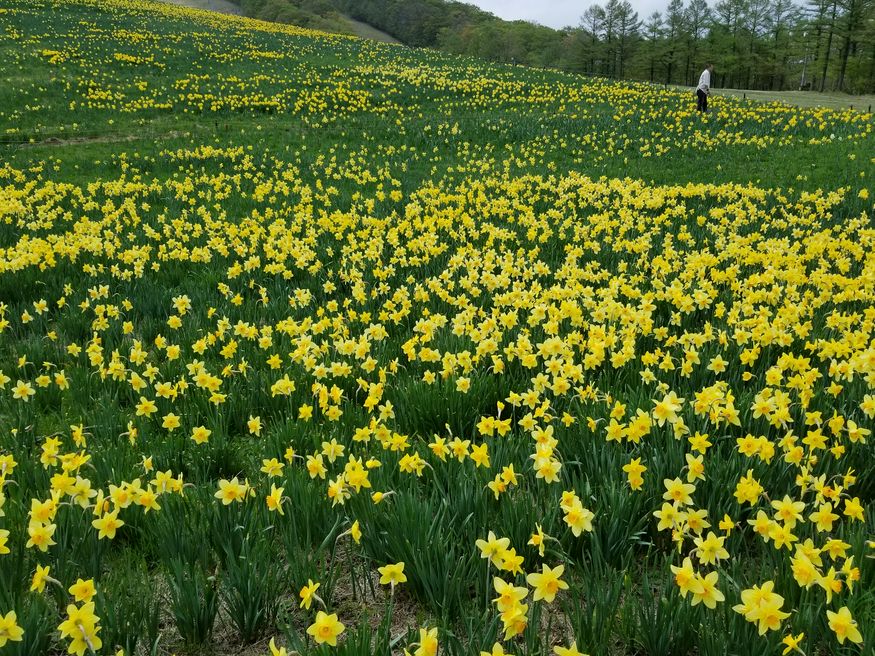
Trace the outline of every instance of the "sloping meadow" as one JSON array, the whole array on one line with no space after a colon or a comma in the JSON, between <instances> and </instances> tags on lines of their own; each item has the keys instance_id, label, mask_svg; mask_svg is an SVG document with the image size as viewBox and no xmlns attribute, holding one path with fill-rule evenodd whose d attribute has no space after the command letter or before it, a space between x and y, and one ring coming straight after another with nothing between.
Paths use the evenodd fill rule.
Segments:
<instances>
[{"instance_id":1,"label":"sloping meadow","mask_svg":"<svg viewBox=\"0 0 875 656\"><path fill-rule=\"evenodd\" d=\"M712 116L696 117L689 93L478 62L147 2L0 2L2 168L0 190L0 646L7 653L225 653L676 654L867 653L875 639L872 555L875 279L871 217L872 116L717 98Z\"/></svg>"}]
</instances>

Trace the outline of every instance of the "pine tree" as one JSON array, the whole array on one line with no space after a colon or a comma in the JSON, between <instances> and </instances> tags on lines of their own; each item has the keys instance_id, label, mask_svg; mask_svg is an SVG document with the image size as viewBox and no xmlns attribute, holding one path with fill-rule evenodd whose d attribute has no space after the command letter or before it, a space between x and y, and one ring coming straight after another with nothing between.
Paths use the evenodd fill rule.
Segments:
<instances>
[{"instance_id":1,"label":"pine tree","mask_svg":"<svg viewBox=\"0 0 875 656\"><path fill-rule=\"evenodd\" d=\"M605 12L603 8L598 4L594 4L587 8L581 18L581 26L585 32L589 35L589 46L586 51L588 59L588 65L585 70L590 74L595 75L599 73L597 66L600 49L601 40L604 32Z\"/></svg>"},{"instance_id":2,"label":"pine tree","mask_svg":"<svg viewBox=\"0 0 875 656\"><path fill-rule=\"evenodd\" d=\"M706 28L710 18L710 9L706 0L691 0L685 11L686 23L688 27L685 70L685 82L690 85L693 81L694 67L705 64L699 61L699 51L701 42L705 35Z\"/></svg>"},{"instance_id":3,"label":"pine tree","mask_svg":"<svg viewBox=\"0 0 875 656\"><path fill-rule=\"evenodd\" d=\"M666 70L666 84L672 84L674 77L676 60L679 52L685 39L686 23L686 18L682 0L670 0L667 9L665 22L666 24L666 43L667 47Z\"/></svg>"},{"instance_id":4,"label":"pine tree","mask_svg":"<svg viewBox=\"0 0 875 656\"><path fill-rule=\"evenodd\" d=\"M656 66L660 59L660 54L662 45L661 42L664 35L664 21L660 12L654 11L648 18L643 27L644 31L645 42L647 45L647 51L649 67L649 82L654 82Z\"/></svg>"}]
</instances>

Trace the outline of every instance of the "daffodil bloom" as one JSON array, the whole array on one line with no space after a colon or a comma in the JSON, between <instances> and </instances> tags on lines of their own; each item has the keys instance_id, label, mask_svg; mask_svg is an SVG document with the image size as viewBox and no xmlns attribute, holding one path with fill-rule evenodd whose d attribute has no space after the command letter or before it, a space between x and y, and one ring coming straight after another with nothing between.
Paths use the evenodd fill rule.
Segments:
<instances>
[{"instance_id":1,"label":"daffodil bloom","mask_svg":"<svg viewBox=\"0 0 875 656\"><path fill-rule=\"evenodd\" d=\"M19 400L26 402L36 393L35 390L30 383L20 380L18 380L13 390L13 398Z\"/></svg>"},{"instance_id":2,"label":"daffodil bloom","mask_svg":"<svg viewBox=\"0 0 875 656\"><path fill-rule=\"evenodd\" d=\"M716 536L713 532L709 532L706 538L697 537L693 539L697 548L695 553L702 564L715 564L720 560L729 558L729 553L723 546L725 538Z\"/></svg>"},{"instance_id":3,"label":"daffodil bloom","mask_svg":"<svg viewBox=\"0 0 875 656\"><path fill-rule=\"evenodd\" d=\"M775 516L776 519L783 522L785 526L791 529L795 526L796 522L802 519L802 511L805 507L804 502L798 501L794 501L786 494L783 499L779 501L773 501L771 504L776 511Z\"/></svg>"},{"instance_id":4,"label":"daffodil bloom","mask_svg":"<svg viewBox=\"0 0 875 656\"><path fill-rule=\"evenodd\" d=\"M489 531L486 539L478 539L475 543L480 552L481 558L487 558L493 563L497 563L498 559L503 552L510 546L510 542L509 538L497 538L493 531Z\"/></svg>"},{"instance_id":5,"label":"daffodil bloom","mask_svg":"<svg viewBox=\"0 0 875 656\"><path fill-rule=\"evenodd\" d=\"M761 587L755 586L750 589L742 591L741 596L742 603L734 606L733 610L744 615L747 620L758 624L760 636L769 630L778 630L783 620L790 615L780 610L784 602L783 597L773 592L775 582L767 581Z\"/></svg>"},{"instance_id":6,"label":"daffodil bloom","mask_svg":"<svg viewBox=\"0 0 875 656\"><path fill-rule=\"evenodd\" d=\"M358 520L355 520L351 526L349 532L356 544L359 544L361 540L362 534L361 528Z\"/></svg>"},{"instance_id":7,"label":"daffodil bloom","mask_svg":"<svg viewBox=\"0 0 875 656\"><path fill-rule=\"evenodd\" d=\"M215 498L221 500L223 505L228 505L234 502L242 502L247 497L247 489L246 485L240 483L237 477L229 481L224 479L219 482L219 490L214 494Z\"/></svg>"},{"instance_id":8,"label":"daffodil bloom","mask_svg":"<svg viewBox=\"0 0 875 656\"><path fill-rule=\"evenodd\" d=\"M478 656L506 656L506 652L504 651L503 647L500 643L496 642L490 651L481 651Z\"/></svg>"},{"instance_id":9,"label":"daffodil bloom","mask_svg":"<svg viewBox=\"0 0 875 656\"><path fill-rule=\"evenodd\" d=\"M438 628L427 629L423 628L419 632L419 640L417 649L414 652L414 656L436 656L438 649Z\"/></svg>"},{"instance_id":10,"label":"daffodil bloom","mask_svg":"<svg viewBox=\"0 0 875 656\"><path fill-rule=\"evenodd\" d=\"M524 557L516 552L515 548L511 547L511 548L504 550L500 555L497 565L499 569L516 574L521 574Z\"/></svg>"},{"instance_id":11,"label":"daffodil bloom","mask_svg":"<svg viewBox=\"0 0 875 656\"><path fill-rule=\"evenodd\" d=\"M58 626L62 638L68 638L72 641L68 646L69 653L83 656L86 651L95 652L101 648L103 642L97 634L101 630L98 625L99 619L94 612L95 606L94 602L88 602L79 607L72 604L67 606L67 619Z\"/></svg>"},{"instance_id":12,"label":"daffodil bloom","mask_svg":"<svg viewBox=\"0 0 875 656\"><path fill-rule=\"evenodd\" d=\"M107 538L111 540L115 538L116 532L120 527L124 526L125 522L118 518L118 510L105 513L98 518L92 521L92 526L98 530L98 539Z\"/></svg>"},{"instance_id":13,"label":"daffodil bloom","mask_svg":"<svg viewBox=\"0 0 875 656\"><path fill-rule=\"evenodd\" d=\"M57 543L53 540L53 536L57 527L55 524L44 524L31 522L27 530L29 538L25 546L29 548L34 547L43 552L47 552L49 546L55 545Z\"/></svg>"},{"instance_id":14,"label":"daffodil bloom","mask_svg":"<svg viewBox=\"0 0 875 656\"><path fill-rule=\"evenodd\" d=\"M138 492L135 498L135 503L139 506L143 508L144 513L161 510L161 506L157 503L157 496L153 488L150 486Z\"/></svg>"},{"instance_id":15,"label":"daffodil bloom","mask_svg":"<svg viewBox=\"0 0 875 656\"><path fill-rule=\"evenodd\" d=\"M288 656L288 653L285 647L277 647L275 643L275 638L272 637L269 642L268 646L270 651L271 656Z\"/></svg>"},{"instance_id":16,"label":"daffodil bloom","mask_svg":"<svg viewBox=\"0 0 875 656\"><path fill-rule=\"evenodd\" d=\"M282 475L284 467L284 465L275 458L270 459L263 459L262 464L261 471L272 478L277 477Z\"/></svg>"},{"instance_id":17,"label":"daffodil bloom","mask_svg":"<svg viewBox=\"0 0 875 656\"><path fill-rule=\"evenodd\" d=\"M502 621L504 630L504 639L508 640L523 633L528 625L528 605L524 604L517 604L502 612L500 617Z\"/></svg>"},{"instance_id":18,"label":"daffodil bloom","mask_svg":"<svg viewBox=\"0 0 875 656\"><path fill-rule=\"evenodd\" d=\"M499 577L493 577L493 587L499 596L493 599L499 611L503 613L512 608L517 606L528 595L528 589L524 587L518 587L505 581Z\"/></svg>"},{"instance_id":19,"label":"daffodil bloom","mask_svg":"<svg viewBox=\"0 0 875 656\"><path fill-rule=\"evenodd\" d=\"M678 585L681 597L685 598L695 585L697 580L697 573L693 568L691 560L688 556L684 560L681 567L671 565L670 568L674 575L675 583Z\"/></svg>"},{"instance_id":20,"label":"daffodil bloom","mask_svg":"<svg viewBox=\"0 0 875 656\"><path fill-rule=\"evenodd\" d=\"M840 644L844 644L845 639L856 644L862 644L863 639L856 622L853 618L847 606L843 606L836 613L827 609L827 616L829 627L835 634Z\"/></svg>"},{"instance_id":21,"label":"daffodil bloom","mask_svg":"<svg viewBox=\"0 0 875 656\"><path fill-rule=\"evenodd\" d=\"M36 565L36 570L33 576L30 588L30 592L43 592L47 582L57 582L50 575L50 566L44 566Z\"/></svg>"},{"instance_id":22,"label":"daffodil bloom","mask_svg":"<svg viewBox=\"0 0 875 656\"><path fill-rule=\"evenodd\" d=\"M875 129L870 113L716 98L713 115L695 118L681 90L492 66L298 28L127 0L4 3L0 15L8 56L3 69L6 139L38 142L53 125L77 148L19 148L0 164L0 283L0 330L6 363L0 374L0 528L0 566L34 568L31 599L13 594L17 612L46 596L61 599L60 650L102 653L96 608L113 609L125 591L81 578L70 546L96 539L102 550L139 557L140 540L118 545L120 532L154 533L155 523L214 529L233 526L270 546L297 531L300 510L333 520L310 527L337 547L338 562L364 555L391 533L411 508L450 504L435 520L440 539L453 540L455 512L473 543L457 545L478 566L477 580L446 584L495 589L486 617L472 616L466 650L502 656L499 638L561 656L580 656L570 635L541 636L542 603L554 603L573 580L588 573L589 532L646 518L672 560L664 564L696 628L732 626L707 616L737 587L736 612L758 628L764 652L778 644L800 653L804 621L822 612L839 644L868 636L866 597L871 472L850 469L868 461L875 408L875 289L870 171ZM99 128L136 136L157 116L159 123L226 122L226 135L90 144L77 141ZM342 640L343 626L317 595L320 586L309 579L299 595L316 648ZM377 565L383 586L430 579L409 562ZM419 624L404 654L434 656L445 634ZM709 176L681 164L697 149L725 154ZM849 59L848 74L859 82L873 41L863 37ZM0 621L0 647L23 636L9 605ZM630 578L623 595L630 609L650 593ZM102 561L111 580L129 563L114 557ZM478 43L489 25L479 21L460 41ZM811 174L803 165L819 156L835 161ZM635 649L634 636L617 635L616 651ZM549 540L562 563L543 565ZM33 608L23 620L25 651L30 637ZM177 502L183 492L216 508ZM775 581L752 580L766 563ZM272 656L289 651L269 642Z\"/></svg>"},{"instance_id":23,"label":"daffodil bloom","mask_svg":"<svg viewBox=\"0 0 875 656\"><path fill-rule=\"evenodd\" d=\"M312 580L308 579L307 584L300 590L299 595L301 599L300 607L305 608L309 610L313 600L318 598L315 593L320 586L320 583L314 583Z\"/></svg>"},{"instance_id":24,"label":"daffodil bloom","mask_svg":"<svg viewBox=\"0 0 875 656\"><path fill-rule=\"evenodd\" d=\"M859 497L852 497L854 498L844 500L844 505L843 514L853 520L864 522L864 510Z\"/></svg>"},{"instance_id":25,"label":"daffodil bloom","mask_svg":"<svg viewBox=\"0 0 875 656\"><path fill-rule=\"evenodd\" d=\"M576 641L573 641L568 648L556 645L553 649L553 653L557 656L588 656L577 649Z\"/></svg>"},{"instance_id":26,"label":"daffodil bloom","mask_svg":"<svg viewBox=\"0 0 875 656\"><path fill-rule=\"evenodd\" d=\"M677 414L681 409L685 399L678 398L675 392L671 392L658 401L654 401L654 408L652 412L654 418L659 426L663 426L666 422L670 423L674 423L679 419Z\"/></svg>"},{"instance_id":27,"label":"daffodil bloom","mask_svg":"<svg viewBox=\"0 0 875 656\"><path fill-rule=\"evenodd\" d=\"M67 590L74 598L76 602L89 602L96 593L93 579L84 580L80 578Z\"/></svg>"},{"instance_id":28,"label":"daffodil bloom","mask_svg":"<svg viewBox=\"0 0 875 656\"><path fill-rule=\"evenodd\" d=\"M633 490L640 490L644 482L642 475L648 468L642 464L640 458L634 458L621 469L627 474L629 486Z\"/></svg>"},{"instance_id":29,"label":"daffodil bloom","mask_svg":"<svg viewBox=\"0 0 875 656\"><path fill-rule=\"evenodd\" d=\"M388 584L394 589L395 585L406 582L407 578L404 572L404 562L398 562L400 563L390 564L378 568L380 575L380 583L384 585Z\"/></svg>"},{"instance_id":30,"label":"daffodil bloom","mask_svg":"<svg viewBox=\"0 0 875 656\"><path fill-rule=\"evenodd\" d=\"M688 483L683 483L678 477L672 480L668 479L663 480L667 491L663 495L663 499L682 505L688 505L692 504L692 499L690 495L696 490L695 485Z\"/></svg>"},{"instance_id":31,"label":"daffodil bloom","mask_svg":"<svg viewBox=\"0 0 875 656\"><path fill-rule=\"evenodd\" d=\"M144 416L148 417L157 412L157 407L153 401L141 396L139 402L136 406L136 416Z\"/></svg>"},{"instance_id":32,"label":"daffodil bloom","mask_svg":"<svg viewBox=\"0 0 875 656\"><path fill-rule=\"evenodd\" d=\"M271 491L266 498L266 503L269 510L272 511L278 512L279 515L284 515L282 507L282 497L284 490L282 487L278 488L274 485L271 485Z\"/></svg>"},{"instance_id":33,"label":"daffodil bloom","mask_svg":"<svg viewBox=\"0 0 875 656\"><path fill-rule=\"evenodd\" d=\"M315 642L320 645L325 644L333 647L337 645L337 637L344 631L345 627L338 619L336 614L327 614L323 611L318 611L314 623L309 626L306 631L308 635L312 636Z\"/></svg>"},{"instance_id":34,"label":"daffodil bloom","mask_svg":"<svg viewBox=\"0 0 875 656\"><path fill-rule=\"evenodd\" d=\"M804 653L799 645L804 638L804 633L800 633L795 636L789 634L782 639L782 644L786 646L782 652L782 656L787 656L789 653L794 651L802 654Z\"/></svg>"},{"instance_id":35,"label":"daffodil bloom","mask_svg":"<svg viewBox=\"0 0 875 656\"><path fill-rule=\"evenodd\" d=\"M544 533L540 524L536 524L536 532L532 534L528 543L526 543L537 548L541 557L544 557L545 552L546 542L549 536Z\"/></svg>"},{"instance_id":36,"label":"daffodil bloom","mask_svg":"<svg viewBox=\"0 0 875 656\"><path fill-rule=\"evenodd\" d=\"M526 581L534 590L533 601L545 600L548 604L553 602L557 593L561 590L568 589L568 584L560 578L564 571L564 565L559 565L552 569L546 565L542 565L542 573L531 573L526 576Z\"/></svg>"},{"instance_id":37,"label":"daffodil bloom","mask_svg":"<svg viewBox=\"0 0 875 656\"><path fill-rule=\"evenodd\" d=\"M696 605L702 603L708 608L712 609L716 607L716 603L724 601L725 597L717 587L719 576L717 572L711 572L705 576L697 575L690 589L692 597L691 605Z\"/></svg>"},{"instance_id":38,"label":"daffodil bloom","mask_svg":"<svg viewBox=\"0 0 875 656\"><path fill-rule=\"evenodd\" d=\"M15 611L9 611L5 615L0 615L0 647L4 647L9 641L15 642L19 642L23 640L24 631L17 623L17 616Z\"/></svg>"},{"instance_id":39,"label":"daffodil bloom","mask_svg":"<svg viewBox=\"0 0 875 656\"><path fill-rule=\"evenodd\" d=\"M191 438L196 444L203 444L207 443L212 432L212 431L203 426L198 426L193 428Z\"/></svg>"}]
</instances>

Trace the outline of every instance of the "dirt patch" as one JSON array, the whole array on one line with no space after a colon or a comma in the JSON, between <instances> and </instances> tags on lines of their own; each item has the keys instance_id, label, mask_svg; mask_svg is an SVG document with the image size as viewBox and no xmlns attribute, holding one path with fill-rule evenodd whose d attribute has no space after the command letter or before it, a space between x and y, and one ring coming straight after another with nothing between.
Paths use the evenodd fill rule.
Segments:
<instances>
[{"instance_id":1,"label":"dirt patch","mask_svg":"<svg viewBox=\"0 0 875 656\"><path fill-rule=\"evenodd\" d=\"M59 147L89 144L131 142L146 139L150 139L156 141L187 136L191 133L176 131L172 131L155 135L143 134L107 135L79 136L67 138L62 138L53 136L40 140L21 142L2 142L3 145L16 145L23 148L29 148L50 146Z\"/></svg>"},{"instance_id":2,"label":"dirt patch","mask_svg":"<svg viewBox=\"0 0 875 656\"><path fill-rule=\"evenodd\" d=\"M368 39L380 42L398 44L402 43L400 41L388 34L366 23L344 16L344 20L348 23L351 31L356 35L364 39Z\"/></svg>"},{"instance_id":3,"label":"dirt patch","mask_svg":"<svg viewBox=\"0 0 875 656\"><path fill-rule=\"evenodd\" d=\"M161 1L179 6L212 11L219 13L234 15L243 15L242 9L237 5L227 0L161 0Z\"/></svg>"}]
</instances>

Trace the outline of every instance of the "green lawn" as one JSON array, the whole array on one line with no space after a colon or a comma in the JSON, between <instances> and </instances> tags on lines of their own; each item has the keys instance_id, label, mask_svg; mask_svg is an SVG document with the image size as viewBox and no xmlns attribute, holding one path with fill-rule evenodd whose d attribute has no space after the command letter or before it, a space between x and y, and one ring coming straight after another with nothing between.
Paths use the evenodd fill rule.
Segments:
<instances>
[{"instance_id":1,"label":"green lawn","mask_svg":"<svg viewBox=\"0 0 875 656\"><path fill-rule=\"evenodd\" d=\"M243 14L240 6L228 0L161 0L172 4L187 7L217 12L225 14L238 15Z\"/></svg>"},{"instance_id":2,"label":"green lawn","mask_svg":"<svg viewBox=\"0 0 875 656\"><path fill-rule=\"evenodd\" d=\"M780 653L793 635L808 655L866 655L875 641L875 563L871 545L875 490L871 428L875 410L875 232L872 225L875 125L863 112L747 101L717 92L709 116L697 116L690 91L509 66L141 0L0 0L0 416L0 649L15 656L63 653L307 655L524 656L760 656Z\"/></svg>"},{"instance_id":3,"label":"green lawn","mask_svg":"<svg viewBox=\"0 0 875 656\"><path fill-rule=\"evenodd\" d=\"M737 98L745 96L749 99L766 102L779 101L801 107L822 107L834 109L851 108L858 111L871 112L875 101L875 95L852 95L837 93L806 91L786 91L774 92L754 90L714 89L714 94L729 95Z\"/></svg>"}]
</instances>

